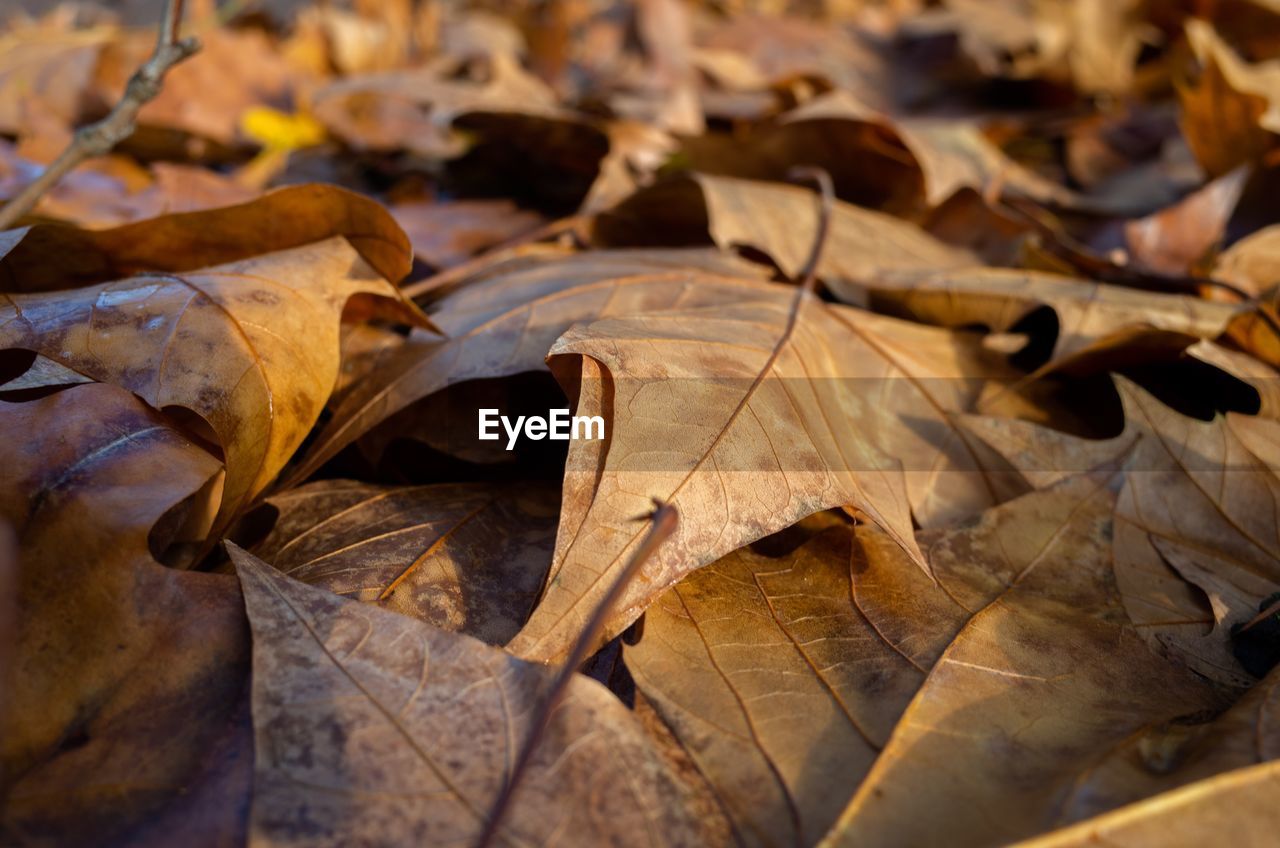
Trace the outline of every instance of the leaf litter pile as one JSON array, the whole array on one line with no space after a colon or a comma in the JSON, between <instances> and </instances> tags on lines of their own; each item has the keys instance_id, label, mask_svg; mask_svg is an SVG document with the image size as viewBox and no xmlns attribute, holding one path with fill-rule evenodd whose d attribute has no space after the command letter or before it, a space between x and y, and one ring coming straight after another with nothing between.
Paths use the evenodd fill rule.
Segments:
<instances>
[{"instance_id":1,"label":"leaf litter pile","mask_svg":"<svg viewBox=\"0 0 1280 848\"><path fill-rule=\"evenodd\" d=\"M392 2L27 4L0 36L0 195L10 199L0 240L0 843L7 845L890 846L1271 845L1280 829L1280 7L1270 0L996 0ZM515 419L565 409L603 421L603 439L477 438L481 408ZM172 64L149 101L128 78L151 57Z\"/></svg>"}]
</instances>

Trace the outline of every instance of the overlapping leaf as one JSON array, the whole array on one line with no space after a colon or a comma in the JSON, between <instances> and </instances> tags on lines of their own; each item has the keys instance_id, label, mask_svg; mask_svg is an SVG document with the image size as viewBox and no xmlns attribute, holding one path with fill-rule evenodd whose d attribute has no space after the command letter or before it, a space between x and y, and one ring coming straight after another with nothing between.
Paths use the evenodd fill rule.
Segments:
<instances>
[{"instance_id":1,"label":"overlapping leaf","mask_svg":"<svg viewBox=\"0 0 1280 848\"><path fill-rule=\"evenodd\" d=\"M471 638L305 586L232 547L254 636L253 708L256 750L250 841L305 845L468 843L474 841L528 731L532 711L546 693L554 671L523 662ZM576 679L536 753L530 775L497 837L509 844L536 845L558 840L629 845L700 844L713 836L715 821L697 821L689 812L691 793L647 741L635 718L608 692L590 680Z\"/></svg>"},{"instance_id":2,"label":"overlapping leaf","mask_svg":"<svg viewBox=\"0 0 1280 848\"><path fill-rule=\"evenodd\" d=\"M1040 485L1104 463L1124 466L1124 486L1116 507L1112 548L1117 579L1128 614L1150 644L1174 651L1201 672L1222 682L1240 685L1251 681L1228 651L1229 626L1249 620L1280 580L1280 548L1273 506L1280 498L1280 425L1273 419L1226 413L1207 423L1178 414L1131 384L1118 379L1127 419L1127 431L1111 441L1091 442L1016 420L968 420L967 425Z\"/></svg>"},{"instance_id":3,"label":"overlapping leaf","mask_svg":"<svg viewBox=\"0 0 1280 848\"><path fill-rule=\"evenodd\" d=\"M710 251L620 251L616 253L591 253L550 261L511 260L461 283L460 289L440 302L431 320L449 337L443 341L417 336L373 377L346 395L290 480L301 480L361 434L413 403L458 382L545 369L544 359L554 340L574 323L598 317L758 297L771 290L761 283L727 276L745 266Z\"/></svg>"},{"instance_id":4,"label":"overlapping leaf","mask_svg":"<svg viewBox=\"0 0 1280 848\"><path fill-rule=\"evenodd\" d=\"M338 324L350 300L373 295L411 321L414 316L391 285L374 271L345 239L332 238L305 246L188 273L146 275L67 291L8 295L0 304L0 347L29 349L95 380L116 383L137 393L155 408L182 407L201 417L226 452L228 472L221 513L223 525L274 478L314 424L338 375Z\"/></svg>"},{"instance_id":5,"label":"overlapping leaf","mask_svg":"<svg viewBox=\"0 0 1280 848\"><path fill-rule=\"evenodd\" d=\"M511 648L525 656L549 659L561 655L642 536L643 526L634 520L652 499L673 503L681 514L680 527L627 590L607 630L616 634L661 591L701 565L823 508L854 506L888 531L923 567L912 535L911 512L927 522L978 510L1001 499L1003 467L952 428L947 413L965 408L987 380L1004 376L1000 368L985 365L976 340L806 298L790 335L791 292L762 289L758 300L598 321L569 330L552 349L552 364L565 385L578 388L577 412L606 418L607 440L571 442L560 530L548 592Z\"/></svg>"},{"instance_id":6,"label":"overlapping leaf","mask_svg":"<svg viewBox=\"0 0 1280 848\"><path fill-rule=\"evenodd\" d=\"M3 841L84 844L117 841L161 845L172 840L234 840L244 833L243 807L251 755L241 697L248 673L248 643L239 593L229 576L176 571L156 563L147 547L200 536L208 522L211 493L221 473L217 462L129 393L109 385L85 385L25 404L0 403L6 436L0 455L7 471L0 492L0 511L17 531L20 548L12 596L17 610L13 675L7 677L3 720Z\"/></svg>"},{"instance_id":7,"label":"overlapping leaf","mask_svg":"<svg viewBox=\"0 0 1280 848\"><path fill-rule=\"evenodd\" d=\"M439 628L465 633L492 644L503 644L517 632L540 594L551 557L557 513L557 494L552 487L532 485L517 487L477 484L389 487L346 481L321 481L273 496L268 501L280 514L269 535L255 549L255 554L298 581L419 618Z\"/></svg>"}]
</instances>

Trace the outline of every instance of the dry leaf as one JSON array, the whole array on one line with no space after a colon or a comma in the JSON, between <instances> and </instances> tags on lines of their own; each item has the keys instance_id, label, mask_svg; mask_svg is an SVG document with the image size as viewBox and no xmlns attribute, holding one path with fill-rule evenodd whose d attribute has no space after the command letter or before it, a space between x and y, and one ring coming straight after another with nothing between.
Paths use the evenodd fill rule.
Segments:
<instances>
[{"instance_id":1,"label":"dry leaf","mask_svg":"<svg viewBox=\"0 0 1280 848\"><path fill-rule=\"evenodd\" d=\"M0 292L35 292L100 283L145 271L180 273L322 241L337 236L344 237L376 272L393 284L405 278L412 266L412 249L404 233L381 204L335 186L314 184L278 189L246 203L220 208L166 215L106 230L87 230L57 225L41 225L0 232Z\"/></svg>"},{"instance_id":2,"label":"dry leaf","mask_svg":"<svg viewBox=\"0 0 1280 848\"><path fill-rule=\"evenodd\" d=\"M1056 315L1057 325L1051 356L1058 360L1114 347L1116 334L1157 331L1215 340L1225 332L1241 308L1231 304L1179 295L1145 291L1044 272L989 268L882 275L869 288L871 294L863 296L873 307L902 317L947 326L984 326L997 333L1011 330L1037 310L1047 307Z\"/></svg>"},{"instance_id":3,"label":"dry leaf","mask_svg":"<svg viewBox=\"0 0 1280 848\"><path fill-rule=\"evenodd\" d=\"M414 619L341 598L291 580L232 546L253 633L253 712L257 750L249 841L264 844L468 844L475 840L528 729L532 712L556 672L513 658L470 637L438 630ZM576 843L631 845L703 844L715 823L695 821L685 810L690 793L646 740L635 718L602 687L581 677L575 680L534 756L530 772L498 837L514 844L540 844L561 839Z\"/></svg>"},{"instance_id":4,"label":"dry leaf","mask_svg":"<svg viewBox=\"0 0 1280 848\"><path fill-rule=\"evenodd\" d=\"M1124 465L1124 485L1116 508L1113 554L1117 580L1128 614L1148 642L1181 658L1202 674L1232 686L1252 682L1229 652L1229 625L1252 618L1261 602L1280 582L1280 544L1272 506L1280 497L1280 421L1228 413L1206 423L1180 415L1121 378L1116 379L1126 413L1126 431L1112 441L1092 442L1034 425L1007 419L966 420L966 425L1039 486L1108 462Z\"/></svg>"},{"instance_id":5,"label":"dry leaf","mask_svg":"<svg viewBox=\"0 0 1280 848\"><path fill-rule=\"evenodd\" d=\"M946 846L1274 843L1280 728L1280 290L1272 225L1280 182L1280 0L524 0L520 2L127 0L11 14L0 30L0 197L39 188L5 217L31 226L0 233L0 796L0 844L80 845L344 845ZM116 99L157 42L193 35L205 46L165 77L133 128L147 73ZM555 424L563 407L600 422L561 444ZM491 409L530 426L490 439Z\"/></svg>"},{"instance_id":6,"label":"dry leaf","mask_svg":"<svg viewBox=\"0 0 1280 848\"><path fill-rule=\"evenodd\" d=\"M974 189L984 196L1026 197L1050 206L1075 207L1084 203L1079 196L1062 186L1042 177L1014 162L984 135L976 124L948 119L897 117L871 109L841 90L817 98L787 114L779 129L784 134L807 122L820 122L825 134L847 122L872 124L896 137L921 170L926 206L936 207L964 188ZM794 151L795 158L807 159L803 151Z\"/></svg>"},{"instance_id":7,"label":"dry leaf","mask_svg":"<svg viewBox=\"0 0 1280 848\"><path fill-rule=\"evenodd\" d=\"M1251 295L1260 296L1280 284L1280 225L1272 225L1249 235L1232 245L1218 256L1213 268L1212 276L1242 288Z\"/></svg>"},{"instance_id":8,"label":"dry leaf","mask_svg":"<svg viewBox=\"0 0 1280 848\"><path fill-rule=\"evenodd\" d=\"M1193 19L1186 23L1186 36L1202 68L1200 78L1194 86L1181 86L1178 90L1182 111L1182 129L1197 159L1211 176L1224 174L1241 164L1253 161L1275 145L1280 125L1280 63L1275 61L1250 65L1216 34L1211 25L1204 21Z\"/></svg>"},{"instance_id":9,"label":"dry leaf","mask_svg":"<svg viewBox=\"0 0 1280 848\"><path fill-rule=\"evenodd\" d=\"M773 559L741 549L693 573L662 595L646 612L642 638L623 653L638 687L679 739L712 786L733 823L738 842L744 845L813 845L833 824L890 735L894 724L925 676L923 671L884 642L851 600L851 531L829 529L785 558Z\"/></svg>"},{"instance_id":10,"label":"dry leaf","mask_svg":"<svg viewBox=\"0 0 1280 848\"><path fill-rule=\"evenodd\" d=\"M1112 472L1077 477L987 512L975 527L942 534L928 545L929 559L941 588L928 587L910 570L892 545L877 541L864 546L866 565L854 566L854 599L889 644L931 670L824 846L898 842L907 843L1004 844L1058 825L1058 797L1093 766L1096 756L1148 724L1215 705L1213 689L1196 676L1150 651L1126 620L1112 579L1106 538L1114 495L1108 489Z\"/></svg>"},{"instance_id":11,"label":"dry leaf","mask_svg":"<svg viewBox=\"0 0 1280 848\"><path fill-rule=\"evenodd\" d=\"M1171 207L1125 225L1124 232L1129 250L1136 261L1156 272L1173 276L1183 276L1194 272L1199 264L1223 239L1228 221L1244 189L1248 171L1241 168L1220 177Z\"/></svg>"},{"instance_id":12,"label":"dry leaf","mask_svg":"<svg viewBox=\"0 0 1280 848\"><path fill-rule=\"evenodd\" d=\"M464 633L492 644L502 645L520 629L539 594L552 556L559 494L551 487L530 485L520 487L471 484L389 487L346 481L321 481L276 495L267 500L280 514L269 536L253 549L255 554L295 580L417 618L442 629Z\"/></svg>"},{"instance_id":13,"label":"dry leaf","mask_svg":"<svg viewBox=\"0 0 1280 848\"><path fill-rule=\"evenodd\" d=\"M445 268L457 264L486 249L537 228L544 220L539 214L520 209L509 201L467 201L403 204L393 208L392 213L409 238L418 259L437 268Z\"/></svg>"},{"instance_id":14,"label":"dry leaf","mask_svg":"<svg viewBox=\"0 0 1280 848\"><path fill-rule=\"evenodd\" d=\"M301 443L316 420L338 376L338 324L350 299L371 294L399 306L396 290L368 266L345 239L333 239L180 275L145 275L68 291L4 296L0 303L0 347L30 349L88 377L130 388L155 408L182 407L200 416L226 452L228 472L219 523L222 527L270 483Z\"/></svg>"},{"instance_id":15,"label":"dry leaf","mask_svg":"<svg viewBox=\"0 0 1280 848\"><path fill-rule=\"evenodd\" d=\"M0 492L0 514L18 530L21 560L15 594L21 615L17 623L15 672L3 715L3 841L89 844L110 841L163 845L174 839L233 842L243 831L242 807L251 754L238 711L248 672L248 644L239 594L229 576L178 572L154 562L147 542L164 546L186 516L198 518L203 503L215 496L220 464L126 391L95 383L22 404L0 403L5 438L0 454L7 471Z\"/></svg>"},{"instance_id":16,"label":"dry leaf","mask_svg":"<svg viewBox=\"0 0 1280 848\"><path fill-rule=\"evenodd\" d=\"M101 52L113 35L111 29L103 28L75 31L66 31L52 23L19 28L0 37L0 130L7 134L18 134L28 129L34 110L70 128L81 120L87 107L92 105L92 83Z\"/></svg>"},{"instance_id":17,"label":"dry leaf","mask_svg":"<svg viewBox=\"0 0 1280 848\"><path fill-rule=\"evenodd\" d=\"M722 249L748 245L768 254L790 278L796 276L805 261L817 228L818 212L813 192L799 187L699 174L695 178L667 181L637 193L596 223L596 234L607 243L691 243L707 232ZM971 253L941 243L910 223L885 214L838 202L830 226L829 240L817 270L820 278L842 296L858 283L865 284L887 272L960 267L980 264Z\"/></svg>"},{"instance_id":18,"label":"dry leaf","mask_svg":"<svg viewBox=\"0 0 1280 848\"><path fill-rule=\"evenodd\" d=\"M285 107L298 80L296 72L277 53L266 34L258 30L218 28L200 33L201 48L193 57L171 69L157 98L144 106L138 117L140 126L180 131L227 146L244 144L247 140L240 131L241 116L250 109L258 106ZM151 31L136 31L128 38L112 44L99 84L114 93L124 89L128 77L154 50L155 34Z\"/></svg>"},{"instance_id":19,"label":"dry leaf","mask_svg":"<svg viewBox=\"0 0 1280 848\"><path fill-rule=\"evenodd\" d=\"M814 512L836 506L857 507L889 533L922 565L912 537L911 510L925 523L971 513L1001 499L1003 465L977 449L951 425L948 415L975 399L985 379L1002 375L998 368L984 368L976 339L937 332L806 298L790 338L783 338L791 305L790 291L764 286L752 304L740 293L735 302L602 320L572 328L551 349L553 370L577 402L578 414L605 416L607 442L570 442L560 533L547 594L511 648L522 656L547 660L562 655L643 534L635 519L652 499L674 504L681 516L679 528L626 591L605 630L616 635L664 589L697 567Z\"/></svg>"},{"instance_id":20,"label":"dry leaf","mask_svg":"<svg viewBox=\"0 0 1280 848\"><path fill-rule=\"evenodd\" d=\"M1219 774L1280 758L1280 729L1273 718L1280 705L1280 671L1275 671L1243 696L1230 710L1208 721L1193 714L1165 723L1153 725L1129 738L1099 761L1076 783L1063 805L1072 820L1082 819Z\"/></svg>"},{"instance_id":21,"label":"dry leaf","mask_svg":"<svg viewBox=\"0 0 1280 848\"><path fill-rule=\"evenodd\" d=\"M1019 844L1029 848L1079 848L1101 844L1123 848L1158 845L1174 848L1191 848L1209 843L1265 845L1271 841L1280 822L1280 813L1273 801L1280 790L1280 763L1269 762L1211 778L1043 837Z\"/></svg>"},{"instance_id":22,"label":"dry leaf","mask_svg":"<svg viewBox=\"0 0 1280 848\"><path fill-rule=\"evenodd\" d=\"M554 340L575 322L632 310L651 310L724 300L726 289L740 298L765 289L757 283L743 287L741 278L723 276L744 268L731 258L704 251L623 251L528 262L516 259L482 271L439 303L432 320L449 337L443 342L417 335L375 377L354 388L343 400L298 467L290 474L289 483L301 481L366 431L417 401L458 382L545 369L545 356Z\"/></svg>"}]
</instances>

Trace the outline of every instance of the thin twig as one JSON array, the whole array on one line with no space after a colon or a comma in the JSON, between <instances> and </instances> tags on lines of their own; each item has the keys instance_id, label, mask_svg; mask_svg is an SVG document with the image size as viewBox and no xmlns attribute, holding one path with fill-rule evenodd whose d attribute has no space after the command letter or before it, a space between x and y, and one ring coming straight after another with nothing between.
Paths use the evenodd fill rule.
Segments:
<instances>
[{"instance_id":1,"label":"thin twig","mask_svg":"<svg viewBox=\"0 0 1280 848\"><path fill-rule=\"evenodd\" d=\"M158 33L156 47L152 55L130 78L122 98L104 119L76 130L71 142L45 170L0 209L0 230L6 229L32 210L43 195L57 185L64 176L88 158L104 155L135 132L138 111L160 93L163 79L168 70L196 52L200 44L193 38L179 39L183 0L168 0Z\"/></svg>"},{"instance_id":2,"label":"thin twig","mask_svg":"<svg viewBox=\"0 0 1280 848\"><path fill-rule=\"evenodd\" d=\"M501 792L490 810L484 830L476 843L476 848L489 848L498 833L503 818L510 807L516 790L531 761L535 751L570 683L577 674L578 669L594 649L599 635L626 588L663 542L672 535L679 520L675 506L654 501L655 509L647 518L651 523L647 534L636 549L628 563L594 611L533 720L524 743Z\"/></svg>"}]
</instances>

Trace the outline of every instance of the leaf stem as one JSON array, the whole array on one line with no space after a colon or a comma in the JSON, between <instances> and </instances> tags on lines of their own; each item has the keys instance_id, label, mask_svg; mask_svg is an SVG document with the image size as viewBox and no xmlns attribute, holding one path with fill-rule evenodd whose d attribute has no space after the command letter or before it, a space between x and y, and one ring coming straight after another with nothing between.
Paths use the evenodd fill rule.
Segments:
<instances>
[{"instance_id":1,"label":"leaf stem","mask_svg":"<svg viewBox=\"0 0 1280 848\"><path fill-rule=\"evenodd\" d=\"M799 276L801 290L812 294L816 289L816 275L828 238L834 205L834 187L832 179L825 169L815 166L798 166L790 169L787 174L788 179L795 182L813 182L817 185L820 197L819 218L809 254Z\"/></svg>"}]
</instances>

